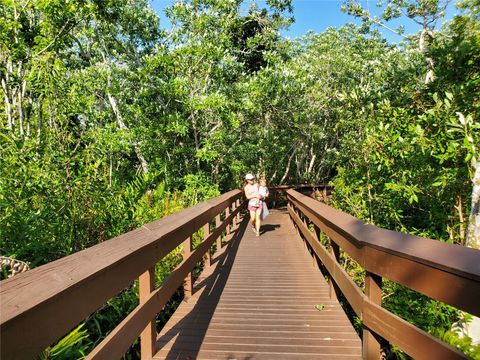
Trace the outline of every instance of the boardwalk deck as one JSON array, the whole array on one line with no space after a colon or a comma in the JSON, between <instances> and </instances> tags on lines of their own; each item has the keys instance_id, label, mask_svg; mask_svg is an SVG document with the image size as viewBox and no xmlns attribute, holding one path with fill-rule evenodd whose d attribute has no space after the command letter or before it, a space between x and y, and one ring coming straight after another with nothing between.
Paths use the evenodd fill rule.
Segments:
<instances>
[{"instance_id":1,"label":"boardwalk deck","mask_svg":"<svg viewBox=\"0 0 480 360\"><path fill-rule=\"evenodd\" d=\"M361 359L361 342L338 302L330 300L328 286L319 270L313 266L312 260L290 222L287 212L273 209L265 224L261 235L258 239L244 221L237 234L217 257L214 264L205 270L196 283L194 295L182 303L175 313L158 335L156 359L338 359ZM324 304L324 309L320 311L314 307L318 304Z\"/></svg>"}]
</instances>

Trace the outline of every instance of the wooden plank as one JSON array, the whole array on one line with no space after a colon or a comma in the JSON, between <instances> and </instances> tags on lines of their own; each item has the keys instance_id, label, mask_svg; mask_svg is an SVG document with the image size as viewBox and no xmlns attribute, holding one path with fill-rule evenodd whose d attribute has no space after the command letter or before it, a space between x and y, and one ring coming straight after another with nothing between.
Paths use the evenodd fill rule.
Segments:
<instances>
[{"instance_id":1,"label":"wooden plank","mask_svg":"<svg viewBox=\"0 0 480 360\"><path fill-rule=\"evenodd\" d=\"M191 271L187 276L184 281L184 297L187 298L191 296L193 292L193 275ZM192 235L191 235L184 241L183 246L183 257L184 259L189 257L192 251Z\"/></svg>"},{"instance_id":2,"label":"wooden plank","mask_svg":"<svg viewBox=\"0 0 480 360\"><path fill-rule=\"evenodd\" d=\"M232 356L232 352L222 351L190 351L186 350L182 351L172 350L165 350L159 352L155 357L155 359L176 360L183 359L212 360L251 359L251 352L243 351L235 351L235 357ZM357 355L341 354L325 354L311 353L307 354L293 353L286 354L278 351L274 352L269 352L255 353L254 360L293 360L291 359L300 360L319 360L317 359L326 360L346 360L361 359L361 357Z\"/></svg>"},{"instance_id":3,"label":"wooden plank","mask_svg":"<svg viewBox=\"0 0 480 360\"><path fill-rule=\"evenodd\" d=\"M478 299L480 299L480 289L478 281L463 277L460 281L458 276L449 272L432 269L426 269L425 265L404 257L394 256L374 248L366 248L365 250L368 260L365 265L366 270L381 274L388 279L422 293L430 297L447 303L471 313L479 315L480 313ZM480 256L478 260L480 264Z\"/></svg>"},{"instance_id":4,"label":"wooden plank","mask_svg":"<svg viewBox=\"0 0 480 360\"><path fill-rule=\"evenodd\" d=\"M363 330L363 358L369 360L377 360L381 358L381 353L380 351L381 347L380 340L377 334L371 331L364 323ZM377 305L381 308L382 298L382 278L374 274L367 271L365 275L365 295L369 300L371 302Z\"/></svg>"},{"instance_id":5,"label":"wooden plank","mask_svg":"<svg viewBox=\"0 0 480 360\"><path fill-rule=\"evenodd\" d=\"M280 352L286 354L300 354L304 353L311 354L319 353L324 354L350 354L357 355L361 348L360 344L353 345L351 346L343 345L338 346L328 342L323 345L314 346L297 343L293 344L267 344L263 343L259 344L250 344L243 341L243 339L238 339L234 342L225 344L219 343L207 343L203 341L199 341L192 343L177 341L178 347L187 350L196 350L200 345L202 350L208 351L211 350L236 352L239 348L243 351L252 353L273 352ZM164 349L172 349L168 346L165 346Z\"/></svg>"},{"instance_id":6,"label":"wooden plank","mask_svg":"<svg viewBox=\"0 0 480 360\"><path fill-rule=\"evenodd\" d=\"M155 321L153 318L147 325L140 335L141 359L144 360L151 359L155 352L155 342L157 334ZM145 303L148 299L155 288L155 268L150 268L144 273L140 276L139 283L139 301L141 305Z\"/></svg>"},{"instance_id":7,"label":"wooden plank","mask_svg":"<svg viewBox=\"0 0 480 360\"><path fill-rule=\"evenodd\" d=\"M367 299L364 304L363 309L363 321L368 327L392 343L398 346L408 354L416 359L469 359L466 355L454 348L449 346L438 339L400 318L389 312L383 308Z\"/></svg>"},{"instance_id":8,"label":"wooden plank","mask_svg":"<svg viewBox=\"0 0 480 360\"><path fill-rule=\"evenodd\" d=\"M182 348L186 348L188 345L193 344L197 347L203 344L234 344L240 341L242 344L251 345L264 345L268 343L268 345L286 345L285 337L274 337L270 336L260 337L255 334L252 336L248 336L236 337L220 335L213 336L209 335L203 339L193 335L186 336L182 334L182 339L174 345L182 344ZM337 346L359 348L362 344L356 339L332 339L328 336L324 337L315 336L315 337L306 338L300 337L295 338L297 344L301 344L303 346L320 347L331 346ZM165 344L162 349L172 345L171 340L176 340L179 336L178 334L172 337L162 339L161 344Z\"/></svg>"},{"instance_id":9,"label":"wooden plank","mask_svg":"<svg viewBox=\"0 0 480 360\"><path fill-rule=\"evenodd\" d=\"M0 354L1 358L31 359L118 293L177 246L188 236L197 230L205 217L212 217L242 196L240 190L234 190L216 198L187 209L80 252L26 272L1 282L0 292L1 304L0 342L9 346L2 346Z\"/></svg>"},{"instance_id":10,"label":"wooden plank","mask_svg":"<svg viewBox=\"0 0 480 360\"><path fill-rule=\"evenodd\" d=\"M297 338L304 339L323 340L332 339L331 333L327 328L324 332L318 331L303 331L281 330L280 329L271 331L259 330L255 330L235 329L231 330L223 329L215 329L209 328L206 337L214 336L221 337L244 338L251 336L258 338L281 339L284 341L286 336L293 339ZM350 327L345 327L347 331L343 332L337 327L333 327L335 335L335 339L340 340L349 339L358 342L360 341L357 334L352 332ZM184 328L182 331L182 335L187 336L197 336L199 330ZM168 340L175 338L178 334L173 334L169 335L164 335L163 339Z\"/></svg>"},{"instance_id":11,"label":"wooden plank","mask_svg":"<svg viewBox=\"0 0 480 360\"><path fill-rule=\"evenodd\" d=\"M182 262L162 284L159 288L152 292L147 300L135 308L85 359L96 359L94 360L117 358L121 357L138 336L142 328L152 319L158 314L177 289L181 284L183 280L194 267L204 256L209 250L213 243L226 226L227 221L231 221L231 218L227 218L224 223L207 236L208 237L193 250L188 258L184 259ZM231 217L235 216L239 209L231 214Z\"/></svg>"},{"instance_id":12,"label":"wooden plank","mask_svg":"<svg viewBox=\"0 0 480 360\"><path fill-rule=\"evenodd\" d=\"M299 228L301 232L307 240L328 271L347 299L355 312L359 316L361 316L362 308L362 298L365 296L336 260L333 254L329 253L317 240L312 233L301 221L297 214L290 207L288 210L290 215Z\"/></svg>"},{"instance_id":13,"label":"wooden plank","mask_svg":"<svg viewBox=\"0 0 480 360\"><path fill-rule=\"evenodd\" d=\"M294 191L287 191L289 200L297 206L323 231L346 251L365 269L386 278L393 278L402 285L409 286L413 282L408 280L411 275L411 267L399 266L390 267L386 264L392 261L411 264L415 263L415 273L423 275L427 278L442 277L442 287L431 281L415 282L415 290L428 296L432 296L460 309L480 317L480 308L477 300L480 296L480 250L444 243L434 240L378 228ZM383 272L389 268L388 276ZM379 253L384 253L381 261ZM367 255L367 248L372 250Z\"/></svg>"},{"instance_id":14,"label":"wooden plank","mask_svg":"<svg viewBox=\"0 0 480 360\"><path fill-rule=\"evenodd\" d=\"M247 352L251 358L277 358L277 354L289 354L289 358L302 358L306 353L309 359L318 357L335 358L351 352L353 358L361 358L361 342L338 302L329 300L328 286L320 272L311 266L311 260L296 236L285 212L273 210L258 239L244 222L243 226L244 236L227 249L228 256L219 261L204 284L203 290L194 294L187 303L183 303L158 335L159 352L154 356L160 358L176 354L182 358L188 353L193 358L201 358L206 354L228 354L228 358L244 358ZM324 308L320 311L314 307L320 304Z\"/></svg>"},{"instance_id":15,"label":"wooden plank","mask_svg":"<svg viewBox=\"0 0 480 360\"><path fill-rule=\"evenodd\" d=\"M356 243L352 242L349 238L344 236L341 232L338 232L336 228L332 226L321 218L317 217L315 213L306 206L299 201L291 198L291 202L297 207L319 228L330 238L334 239L336 243L359 263L363 264L363 253L361 247Z\"/></svg>"},{"instance_id":16,"label":"wooden plank","mask_svg":"<svg viewBox=\"0 0 480 360\"><path fill-rule=\"evenodd\" d=\"M318 243L312 233L306 227L293 209L289 207L289 214L297 225L304 236L310 243L324 263L329 272L333 271L333 277L349 302L353 299L352 307L368 328L399 347L412 357L425 359L430 358L450 358L455 359L466 358L464 354L396 316L384 309L378 304L381 300L380 277L371 274L377 283L367 283L367 291L371 291L370 286L375 286L371 299L361 292L351 280L345 279L349 276L341 268L341 277L334 273L340 269L338 264L322 245ZM379 344L371 349L365 349L364 358L379 358ZM376 338L367 338L367 342L376 342ZM390 259L396 255L388 254ZM368 331L365 337L371 337ZM424 264L415 263L420 266L424 266ZM368 248L363 248L363 253ZM378 251L374 247L372 251Z\"/></svg>"}]
</instances>

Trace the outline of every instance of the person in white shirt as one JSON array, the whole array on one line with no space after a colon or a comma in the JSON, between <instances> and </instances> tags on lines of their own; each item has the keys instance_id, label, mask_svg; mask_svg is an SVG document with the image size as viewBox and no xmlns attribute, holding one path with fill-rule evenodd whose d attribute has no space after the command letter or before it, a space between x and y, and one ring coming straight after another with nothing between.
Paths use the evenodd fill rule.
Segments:
<instances>
[{"instance_id":1,"label":"person in white shirt","mask_svg":"<svg viewBox=\"0 0 480 360\"><path fill-rule=\"evenodd\" d=\"M257 237L260 235L260 231L261 221L260 217L262 212L263 206L263 202L261 197L259 193L259 188L258 184L254 182L255 176L249 173L245 175L246 184L244 188L245 195L248 201L248 209L250 213L250 217L251 221L252 229L255 233Z\"/></svg>"}]
</instances>

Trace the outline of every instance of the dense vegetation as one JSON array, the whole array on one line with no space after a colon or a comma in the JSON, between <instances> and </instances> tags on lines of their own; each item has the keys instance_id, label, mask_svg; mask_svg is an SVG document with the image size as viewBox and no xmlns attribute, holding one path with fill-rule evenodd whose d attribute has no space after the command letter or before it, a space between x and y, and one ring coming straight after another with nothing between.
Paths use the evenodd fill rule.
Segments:
<instances>
[{"instance_id":1,"label":"dense vegetation","mask_svg":"<svg viewBox=\"0 0 480 360\"><path fill-rule=\"evenodd\" d=\"M4 0L0 5L0 73L2 92L0 103L0 253L37 266L85 248L239 185L246 170L265 174L271 184L329 182L335 186L334 206L377 225L458 244L476 246L467 236L473 186L480 143L480 1L466 0L459 4L462 13L437 32L432 29L442 15L442 3L432 0L404 1L392 0L386 5L383 18L373 18L356 2L346 1L345 11L364 20L361 27L351 25L292 40L281 37L279 31L289 25L293 13L290 0L269 0L265 8L253 6L245 10L241 0L204 0L175 2L166 12L173 26L166 31L145 0L117 1L109 0ZM480 359L480 351L448 330L463 315L451 308L390 283L384 288L387 308ZM66 356L63 342L44 357L77 356L106 334L135 304L134 289L119 296L72 334L78 344ZM399 15L403 10L421 26L419 33L405 38L401 45L388 44L374 26ZM157 272L160 280L179 258L172 255Z\"/></svg>"}]
</instances>

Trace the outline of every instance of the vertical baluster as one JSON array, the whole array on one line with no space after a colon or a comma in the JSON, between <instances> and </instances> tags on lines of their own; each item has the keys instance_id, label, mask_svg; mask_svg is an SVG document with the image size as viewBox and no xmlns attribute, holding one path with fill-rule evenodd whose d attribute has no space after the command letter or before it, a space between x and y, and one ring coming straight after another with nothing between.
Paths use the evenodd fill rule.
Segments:
<instances>
[{"instance_id":1,"label":"vertical baluster","mask_svg":"<svg viewBox=\"0 0 480 360\"><path fill-rule=\"evenodd\" d=\"M229 219L228 218L230 215L230 205L226 208L225 213L225 219ZM226 229L226 236L227 240L228 240L230 233L230 223L228 223Z\"/></svg>"},{"instance_id":2,"label":"vertical baluster","mask_svg":"<svg viewBox=\"0 0 480 360\"><path fill-rule=\"evenodd\" d=\"M313 255L314 257L313 251L313 249L310 245L307 238L302 236L304 238L304 242L305 246L312 257ZM302 213L302 222L305 227L309 230L309 224L308 219L306 215Z\"/></svg>"},{"instance_id":3,"label":"vertical baluster","mask_svg":"<svg viewBox=\"0 0 480 360\"><path fill-rule=\"evenodd\" d=\"M240 205L240 199L237 199L235 202L235 206L236 204L235 209L237 209ZM237 225L240 221L240 212L238 212L236 216L237 220L236 218Z\"/></svg>"},{"instance_id":4,"label":"vertical baluster","mask_svg":"<svg viewBox=\"0 0 480 360\"><path fill-rule=\"evenodd\" d=\"M293 210L293 204L289 201L291 200L288 200L287 205L287 211L288 209ZM293 225L293 220L290 214L290 211L289 214L289 219L292 225Z\"/></svg>"},{"instance_id":5,"label":"vertical baluster","mask_svg":"<svg viewBox=\"0 0 480 360\"><path fill-rule=\"evenodd\" d=\"M212 263L211 258L210 247L205 255L204 254L205 267L210 266L211 266ZM204 241L207 239L210 234L210 221L203 226L204 232Z\"/></svg>"},{"instance_id":6,"label":"vertical baluster","mask_svg":"<svg viewBox=\"0 0 480 360\"><path fill-rule=\"evenodd\" d=\"M369 360L376 360L380 359L380 347L379 336L374 333L370 330L364 326L363 331L363 358ZM375 274L366 271L365 280L365 294L370 300L376 304L381 306L382 298L381 300L382 278Z\"/></svg>"},{"instance_id":7,"label":"vertical baluster","mask_svg":"<svg viewBox=\"0 0 480 360\"><path fill-rule=\"evenodd\" d=\"M295 205L293 204L294 203L289 201L288 206L290 206L290 208L293 213L297 213L297 211ZM290 220L292 224L293 228L294 226L295 232L297 229L296 224L294 218L293 219L290 215Z\"/></svg>"},{"instance_id":8,"label":"vertical baluster","mask_svg":"<svg viewBox=\"0 0 480 360\"><path fill-rule=\"evenodd\" d=\"M340 246L330 239L329 238L331 248L331 252L333 256L334 256L337 263L340 261ZM333 277L330 274L329 279L329 294L331 299L337 299L335 285Z\"/></svg>"},{"instance_id":9,"label":"vertical baluster","mask_svg":"<svg viewBox=\"0 0 480 360\"><path fill-rule=\"evenodd\" d=\"M311 231L312 234L314 239L316 242L320 242L320 234L316 231L318 230L316 226L312 223L309 224L313 226L313 231ZM317 256L313 247L312 248L312 259L314 268L319 269L319 265L318 261ZM309 229L310 231L310 226Z\"/></svg>"},{"instance_id":10,"label":"vertical baluster","mask_svg":"<svg viewBox=\"0 0 480 360\"><path fill-rule=\"evenodd\" d=\"M193 276L191 271L187 276L184 281L184 299L187 300L193 293ZM186 260L190 255L192 251L192 236L189 236L183 243L183 260Z\"/></svg>"},{"instance_id":11,"label":"vertical baluster","mask_svg":"<svg viewBox=\"0 0 480 360\"><path fill-rule=\"evenodd\" d=\"M219 236L216 240L217 244L217 252L221 250L222 246L222 234L221 232ZM218 228L221 224L222 223L220 214L218 214L215 219L215 227Z\"/></svg>"},{"instance_id":12,"label":"vertical baluster","mask_svg":"<svg viewBox=\"0 0 480 360\"><path fill-rule=\"evenodd\" d=\"M145 327L140 336L141 354L141 360L152 359L155 353L156 347L156 336L157 336L155 324L155 318ZM149 269L144 273L140 275L139 282L139 299L140 305L144 304L148 299L150 295L154 290L155 286L155 267Z\"/></svg>"},{"instance_id":13,"label":"vertical baluster","mask_svg":"<svg viewBox=\"0 0 480 360\"><path fill-rule=\"evenodd\" d=\"M235 215L232 220L232 224L234 228L236 227L237 223L237 215ZM236 210L235 202L232 202L231 206L232 212Z\"/></svg>"},{"instance_id":14,"label":"vertical baluster","mask_svg":"<svg viewBox=\"0 0 480 360\"><path fill-rule=\"evenodd\" d=\"M298 224L295 224L296 229L298 236L302 239L304 247L304 248L308 250L307 246L306 241L302 235L301 231ZM303 222L303 214L298 207L297 209L296 207L296 212L301 222Z\"/></svg>"}]
</instances>

